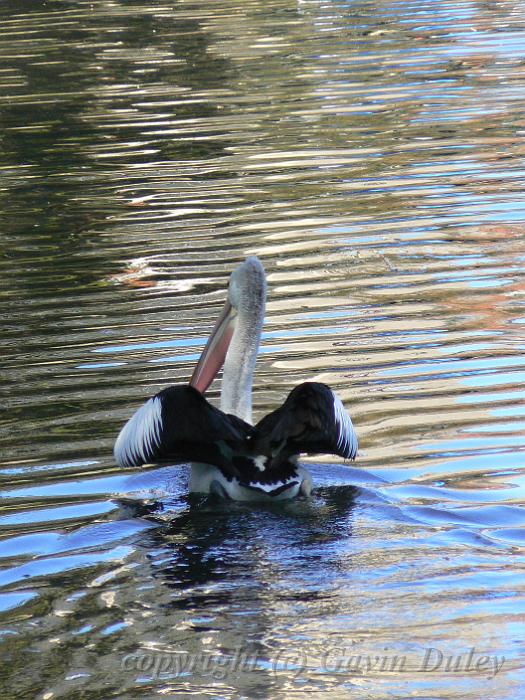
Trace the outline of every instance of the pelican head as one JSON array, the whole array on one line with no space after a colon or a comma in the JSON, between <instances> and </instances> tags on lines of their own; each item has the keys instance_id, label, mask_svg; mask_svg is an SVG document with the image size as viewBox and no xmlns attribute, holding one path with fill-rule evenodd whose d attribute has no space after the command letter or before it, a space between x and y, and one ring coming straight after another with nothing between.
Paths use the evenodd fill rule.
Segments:
<instances>
[{"instance_id":1,"label":"pelican head","mask_svg":"<svg viewBox=\"0 0 525 700\"><path fill-rule=\"evenodd\" d=\"M218 318L191 378L190 385L202 393L206 391L224 364L224 373L221 394L221 409L251 422L251 394L253 373L257 356L264 317L266 294L266 278L264 269L259 259L253 255L236 267L231 274L229 283L227 300Z\"/></svg>"}]
</instances>

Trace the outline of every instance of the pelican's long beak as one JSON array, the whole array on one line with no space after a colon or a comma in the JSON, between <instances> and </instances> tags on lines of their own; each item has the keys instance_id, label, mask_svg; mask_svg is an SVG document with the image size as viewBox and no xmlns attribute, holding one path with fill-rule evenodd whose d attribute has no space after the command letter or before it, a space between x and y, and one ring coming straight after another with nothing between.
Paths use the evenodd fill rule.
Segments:
<instances>
[{"instance_id":1,"label":"pelican's long beak","mask_svg":"<svg viewBox=\"0 0 525 700\"><path fill-rule=\"evenodd\" d=\"M201 355L190 380L190 385L203 394L210 385L223 365L232 337L235 326L236 312L228 300L227 301L214 327L206 345Z\"/></svg>"}]
</instances>

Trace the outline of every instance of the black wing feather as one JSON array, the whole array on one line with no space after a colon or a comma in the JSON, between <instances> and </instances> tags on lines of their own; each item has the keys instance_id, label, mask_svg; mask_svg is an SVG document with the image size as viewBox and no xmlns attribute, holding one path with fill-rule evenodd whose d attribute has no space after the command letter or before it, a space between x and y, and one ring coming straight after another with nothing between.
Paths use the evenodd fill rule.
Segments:
<instances>
[{"instance_id":1,"label":"black wing feather","mask_svg":"<svg viewBox=\"0 0 525 700\"><path fill-rule=\"evenodd\" d=\"M226 414L213 406L195 389L187 385L169 387L155 395L139 408L122 429L117 439L114 452L117 463L121 466L137 466L150 463L193 461L208 463L222 467L233 476L239 476L231 458L242 449L253 428L237 417Z\"/></svg>"},{"instance_id":2,"label":"black wing feather","mask_svg":"<svg viewBox=\"0 0 525 700\"><path fill-rule=\"evenodd\" d=\"M282 406L264 418L256 425L255 432L250 441L254 453L271 455L270 468L276 468L290 457L301 453L318 454L335 454L348 459L355 459L358 444L351 420L339 399L329 387L321 383L307 382L298 386L291 392Z\"/></svg>"}]
</instances>

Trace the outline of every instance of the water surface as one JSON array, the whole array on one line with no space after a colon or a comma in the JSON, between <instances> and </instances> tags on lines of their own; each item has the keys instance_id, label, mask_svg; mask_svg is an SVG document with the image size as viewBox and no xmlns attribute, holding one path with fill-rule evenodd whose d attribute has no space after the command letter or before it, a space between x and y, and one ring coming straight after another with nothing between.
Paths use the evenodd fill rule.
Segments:
<instances>
[{"instance_id":1,"label":"water surface","mask_svg":"<svg viewBox=\"0 0 525 700\"><path fill-rule=\"evenodd\" d=\"M3 370L0 469L2 696L7 698L304 697L515 699L523 694L525 371L524 10L521 2L370 2L265 0L202 2L50 2L0 7L0 190ZM258 254L268 271L269 302L254 391L256 418L271 410L302 380L326 381L340 394L356 425L361 447L356 464L346 465L334 458L308 459L316 487L312 500L270 507L233 504L188 497L186 467L121 470L111 458L115 434L141 401L167 384L187 381L224 298L229 271L248 254Z\"/></svg>"}]
</instances>

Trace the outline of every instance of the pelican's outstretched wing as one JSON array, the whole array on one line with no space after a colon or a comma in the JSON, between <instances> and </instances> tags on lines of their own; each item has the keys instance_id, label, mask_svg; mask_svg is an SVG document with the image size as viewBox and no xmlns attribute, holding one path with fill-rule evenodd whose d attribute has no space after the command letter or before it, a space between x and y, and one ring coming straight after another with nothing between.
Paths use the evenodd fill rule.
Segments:
<instances>
[{"instance_id":1,"label":"pelican's outstretched wing","mask_svg":"<svg viewBox=\"0 0 525 700\"><path fill-rule=\"evenodd\" d=\"M233 456L242 449L249 434L253 431L252 427L237 417L224 413L210 404L199 391L189 386L172 386L158 393L141 406L123 427L115 444L114 453L117 463L122 467L137 466L150 463L193 461L213 464L224 468L226 472L236 476L237 471L232 461Z\"/></svg>"},{"instance_id":2,"label":"pelican's outstretched wing","mask_svg":"<svg viewBox=\"0 0 525 700\"><path fill-rule=\"evenodd\" d=\"M265 417L256 425L254 434L249 441L254 452L267 455L270 459L269 468L276 468L289 457L303 453L317 454L325 453L338 455L346 459L354 459L357 453L358 442L352 422L341 401L329 387L321 383L307 382L295 387L280 408Z\"/></svg>"}]
</instances>

